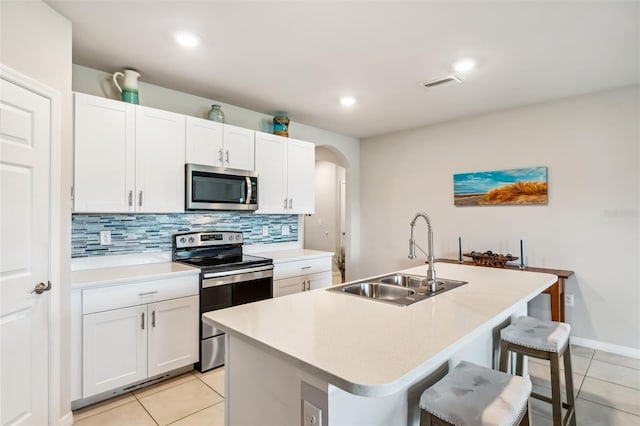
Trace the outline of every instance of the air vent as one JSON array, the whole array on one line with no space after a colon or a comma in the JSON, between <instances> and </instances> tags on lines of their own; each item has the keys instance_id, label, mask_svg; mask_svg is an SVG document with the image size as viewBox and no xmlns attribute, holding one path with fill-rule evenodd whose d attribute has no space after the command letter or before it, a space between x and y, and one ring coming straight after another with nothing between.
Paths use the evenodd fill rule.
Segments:
<instances>
[{"instance_id":1,"label":"air vent","mask_svg":"<svg viewBox=\"0 0 640 426\"><path fill-rule=\"evenodd\" d=\"M418 84L423 87L428 89L452 83L460 83L462 80L455 75L447 75L447 76L433 80L429 81L423 81Z\"/></svg>"}]
</instances>

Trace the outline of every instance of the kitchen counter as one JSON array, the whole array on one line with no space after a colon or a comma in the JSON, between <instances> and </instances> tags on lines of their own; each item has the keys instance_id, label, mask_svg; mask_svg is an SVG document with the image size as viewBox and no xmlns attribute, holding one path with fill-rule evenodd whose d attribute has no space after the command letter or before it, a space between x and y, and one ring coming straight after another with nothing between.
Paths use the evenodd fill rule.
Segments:
<instances>
[{"instance_id":1,"label":"kitchen counter","mask_svg":"<svg viewBox=\"0 0 640 426\"><path fill-rule=\"evenodd\" d=\"M526 314L526 303L555 282L557 277L550 274L487 268L441 263L435 267L439 277L467 281L466 285L406 307L398 306L320 289L209 313L203 316L205 322L225 330L229 338L230 368L249 368L250 363L260 363L266 381L270 373L263 370L295 369L295 377L305 377L326 393L328 401L347 401L353 410L363 399L352 400L354 395L378 401L357 415L373 410L371 416L381 415L385 401L398 397L407 407L407 392L436 368L472 346L465 358L475 362L473 350L483 352L476 355L487 364L491 365L493 330L512 316ZM231 424L250 421L236 405L241 400L260 398L265 392L256 394L244 387L241 392L233 392L242 386L238 383L229 386ZM426 266L419 266L401 272L426 275ZM286 418L276 414L271 420L288 422ZM349 423L342 418L333 417L335 424ZM253 353L251 362L245 364L247 353ZM286 381L284 372L280 371L282 378L273 380ZM336 397L341 392L352 396ZM342 410L334 407L333 415ZM235 352L235 348L243 348L241 353ZM276 384L274 389L268 391L278 393ZM337 408L341 402L333 402Z\"/></svg>"},{"instance_id":2,"label":"kitchen counter","mask_svg":"<svg viewBox=\"0 0 640 426\"><path fill-rule=\"evenodd\" d=\"M160 279L171 278L186 275L199 275L200 269L174 262L161 262L136 265L120 266L73 271L71 274L71 286L72 290L76 290L113 285Z\"/></svg>"},{"instance_id":3,"label":"kitchen counter","mask_svg":"<svg viewBox=\"0 0 640 426\"><path fill-rule=\"evenodd\" d=\"M306 249L295 249L291 250L272 251L262 252L256 252L255 255L273 259L274 264L305 259L309 259L326 257L333 256L333 252L322 251Z\"/></svg>"}]
</instances>

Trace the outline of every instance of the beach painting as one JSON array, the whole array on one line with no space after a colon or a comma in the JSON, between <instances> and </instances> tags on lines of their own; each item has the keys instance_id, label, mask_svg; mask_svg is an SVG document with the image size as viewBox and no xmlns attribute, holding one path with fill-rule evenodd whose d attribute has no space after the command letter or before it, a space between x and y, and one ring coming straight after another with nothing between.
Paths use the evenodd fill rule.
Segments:
<instances>
[{"instance_id":1,"label":"beach painting","mask_svg":"<svg viewBox=\"0 0 640 426\"><path fill-rule=\"evenodd\" d=\"M544 205L548 203L547 182L547 167L533 167L507 170L454 174L453 178L454 186L454 206L501 205Z\"/></svg>"}]
</instances>

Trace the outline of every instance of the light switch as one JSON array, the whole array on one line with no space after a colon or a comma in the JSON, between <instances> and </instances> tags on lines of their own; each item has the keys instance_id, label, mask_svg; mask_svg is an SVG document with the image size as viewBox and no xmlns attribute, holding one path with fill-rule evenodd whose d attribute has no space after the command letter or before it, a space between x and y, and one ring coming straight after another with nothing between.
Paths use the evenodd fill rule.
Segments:
<instances>
[{"instance_id":1,"label":"light switch","mask_svg":"<svg viewBox=\"0 0 640 426\"><path fill-rule=\"evenodd\" d=\"M305 400L303 403L303 426L318 426L322 425L322 410Z\"/></svg>"},{"instance_id":2,"label":"light switch","mask_svg":"<svg viewBox=\"0 0 640 426\"><path fill-rule=\"evenodd\" d=\"M288 225L283 225L282 228L282 235L289 235L290 229Z\"/></svg>"},{"instance_id":3,"label":"light switch","mask_svg":"<svg viewBox=\"0 0 640 426\"><path fill-rule=\"evenodd\" d=\"M112 245L111 235L111 231L100 231L100 245L104 246L105 245Z\"/></svg>"}]
</instances>

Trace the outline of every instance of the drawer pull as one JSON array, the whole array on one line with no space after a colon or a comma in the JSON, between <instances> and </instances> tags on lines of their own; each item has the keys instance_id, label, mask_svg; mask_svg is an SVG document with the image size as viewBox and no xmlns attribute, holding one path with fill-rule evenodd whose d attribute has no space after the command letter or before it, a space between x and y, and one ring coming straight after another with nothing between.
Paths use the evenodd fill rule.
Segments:
<instances>
[{"instance_id":1,"label":"drawer pull","mask_svg":"<svg viewBox=\"0 0 640 426\"><path fill-rule=\"evenodd\" d=\"M145 317L144 311L141 315L141 329L144 330L145 328L145 324L144 315Z\"/></svg>"},{"instance_id":2,"label":"drawer pull","mask_svg":"<svg viewBox=\"0 0 640 426\"><path fill-rule=\"evenodd\" d=\"M158 291L150 291L148 292L138 293L138 297L139 295L140 297L152 295L158 293Z\"/></svg>"},{"instance_id":3,"label":"drawer pull","mask_svg":"<svg viewBox=\"0 0 640 426\"><path fill-rule=\"evenodd\" d=\"M312 267L310 266L305 266L303 267L299 268L301 269L309 269Z\"/></svg>"}]
</instances>

